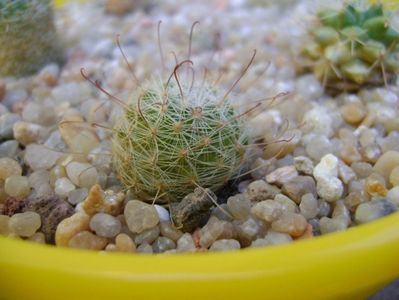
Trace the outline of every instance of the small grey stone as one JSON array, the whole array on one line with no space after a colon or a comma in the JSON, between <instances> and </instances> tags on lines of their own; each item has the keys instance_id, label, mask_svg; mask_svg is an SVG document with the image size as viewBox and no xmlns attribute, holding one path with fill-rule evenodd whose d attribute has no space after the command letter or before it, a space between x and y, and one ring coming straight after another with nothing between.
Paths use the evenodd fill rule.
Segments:
<instances>
[{"instance_id":1,"label":"small grey stone","mask_svg":"<svg viewBox=\"0 0 399 300\"><path fill-rule=\"evenodd\" d=\"M301 199L302 196L306 194L310 193L314 195L314 197L317 197L316 186L315 182L313 178L309 176L297 176L283 185L282 192L288 196L291 199L297 203L300 203Z\"/></svg>"},{"instance_id":2,"label":"small grey stone","mask_svg":"<svg viewBox=\"0 0 399 300\"><path fill-rule=\"evenodd\" d=\"M298 173L295 167L291 165L287 166L285 166L277 169L270 173L266 176L266 181L271 184L276 184L277 186L281 186L285 183L297 176L298 176Z\"/></svg>"},{"instance_id":3,"label":"small grey stone","mask_svg":"<svg viewBox=\"0 0 399 300\"><path fill-rule=\"evenodd\" d=\"M397 209L395 205L389 201L385 199L376 199L378 200L373 200L369 202L363 203L358 206L356 210L355 217L356 222L361 224L369 222L390 214L396 211Z\"/></svg>"},{"instance_id":4,"label":"small grey stone","mask_svg":"<svg viewBox=\"0 0 399 300\"><path fill-rule=\"evenodd\" d=\"M159 237L153 242L152 246L154 254L155 253L162 253L169 250L176 249L176 243L172 240L166 237Z\"/></svg>"},{"instance_id":5,"label":"small grey stone","mask_svg":"<svg viewBox=\"0 0 399 300\"><path fill-rule=\"evenodd\" d=\"M313 170L314 168L312 160L311 160L307 157L303 156L299 156L294 158L294 165L297 171L306 175L311 175L313 174Z\"/></svg>"},{"instance_id":6,"label":"small grey stone","mask_svg":"<svg viewBox=\"0 0 399 300\"><path fill-rule=\"evenodd\" d=\"M0 143L0 158L4 157L8 157L12 158L17 154L18 148L18 142L15 140L10 140Z\"/></svg>"},{"instance_id":7,"label":"small grey stone","mask_svg":"<svg viewBox=\"0 0 399 300\"><path fill-rule=\"evenodd\" d=\"M21 118L18 114L10 113L6 113L0 116L0 140L13 138L13 127L15 123L21 120Z\"/></svg>"},{"instance_id":8,"label":"small grey stone","mask_svg":"<svg viewBox=\"0 0 399 300\"><path fill-rule=\"evenodd\" d=\"M249 185L246 191L245 195L250 201L254 201L258 202L263 200L272 199L278 194L280 193L280 189L268 183L263 180L256 180L249 184Z\"/></svg>"}]
</instances>

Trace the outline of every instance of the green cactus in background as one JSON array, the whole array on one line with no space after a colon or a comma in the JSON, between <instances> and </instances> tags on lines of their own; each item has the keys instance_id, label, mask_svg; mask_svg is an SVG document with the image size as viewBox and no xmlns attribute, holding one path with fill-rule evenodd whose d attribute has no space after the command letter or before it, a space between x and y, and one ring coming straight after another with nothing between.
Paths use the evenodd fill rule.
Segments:
<instances>
[{"instance_id":1,"label":"green cactus in background","mask_svg":"<svg viewBox=\"0 0 399 300\"><path fill-rule=\"evenodd\" d=\"M31 74L39 70L45 64L51 62L60 62L61 58L61 48L58 41L53 20L52 0L0 0L0 76L22 76Z\"/></svg>"},{"instance_id":2,"label":"green cactus in background","mask_svg":"<svg viewBox=\"0 0 399 300\"><path fill-rule=\"evenodd\" d=\"M238 172L243 161L247 140L243 130L241 115L236 115L229 101L227 94L223 95L219 90L205 83L185 84L184 79L181 83L176 77L165 84L158 80L153 79L142 86L138 94L131 99L114 128L113 146L114 162L120 178L125 185L139 196L148 200L155 198L160 202L160 198L165 201L179 201L197 187L209 188L214 191L221 187Z\"/></svg>"},{"instance_id":3,"label":"green cactus in background","mask_svg":"<svg viewBox=\"0 0 399 300\"><path fill-rule=\"evenodd\" d=\"M348 4L340 10L327 9L319 11L318 16L319 26L310 30L312 42L303 49L303 57L305 61L306 69L312 70L317 78L328 88L338 90L357 91L361 86L387 84L394 79L399 69L399 33L390 25L388 13L384 9L381 3L371 6L364 10Z\"/></svg>"}]
</instances>

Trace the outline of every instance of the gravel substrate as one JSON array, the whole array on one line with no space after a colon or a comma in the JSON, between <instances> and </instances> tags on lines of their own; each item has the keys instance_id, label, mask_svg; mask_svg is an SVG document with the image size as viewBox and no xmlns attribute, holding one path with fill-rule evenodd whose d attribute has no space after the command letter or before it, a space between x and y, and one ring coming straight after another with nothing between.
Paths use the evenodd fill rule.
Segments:
<instances>
[{"instance_id":1,"label":"gravel substrate","mask_svg":"<svg viewBox=\"0 0 399 300\"><path fill-rule=\"evenodd\" d=\"M93 4L66 6L57 13L57 27L69 57L64 66L46 65L37 75L20 79L0 77L0 234L59 246L97 250L148 253L223 251L288 243L342 230L377 219L396 211L399 205L399 89L398 82L386 87L363 89L357 94L344 94L334 97L327 95L316 78L310 74L298 74L299 55L315 10L312 1L300 1L289 9L272 5L265 7L256 5L256 1L176 1L168 0L156 5L139 5L130 13L120 16L128 7L120 7L106 14L100 0ZM112 129L123 108L112 101L82 77L81 68L116 97L127 101L137 85L115 41L120 33L120 44L140 83L158 74L167 79L171 71L162 72L156 35L158 20L162 20L160 39L168 71L174 68L173 50L179 61L186 60L190 27L196 21L201 21L194 31L191 56L196 72L195 80L202 80L204 67L208 68L209 80L227 91L239 76L256 48L257 54L253 63L234 89L234 104L239 112L246 112L257 99L278 96L246 114L246 127L254 144L238 178L231 181L220 192L196 188L179 204L152 204L126 190L120 182L112 161Z\"/></svg>"}]
</instances>

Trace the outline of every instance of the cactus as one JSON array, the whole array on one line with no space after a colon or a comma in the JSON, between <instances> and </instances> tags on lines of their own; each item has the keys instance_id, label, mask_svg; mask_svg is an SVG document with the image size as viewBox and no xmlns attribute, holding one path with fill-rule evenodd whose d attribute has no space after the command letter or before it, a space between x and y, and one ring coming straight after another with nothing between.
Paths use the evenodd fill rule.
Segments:
<instances>
[{"instance_id":1,"label":"cactus","mask_svg":"<svg viewBox=\"0 0 399 300\"><path fill-rule=\"evenodd\" d=\"M236 114L229 100L228 93L223 95L220 90L204 82L190 83L175 76L164 83L158 79L152 79L142 85L138 94L132 97L125 108L123 116L119 119L114 128L113 145L114 162L121 180L126 186L144 199L152 199L175 202L180 200L197 187L208 188L215 192L238 172L243 161L247 139L243 131L241 115Z\"/></svg>"},{"instance_id":2,"label":"cactus","mask_svg":"<svg viewBox=\"0 0 399 300\"><path fill-rule=\"evenodd\" d=\"M59 62L61 58L61 52L58 43L53 20L53 12L51 0L0 0L0 76L20 76L29 75L39 70L45 64L51 62Z\"/></svg>"},{"instance_id":3,"label":"cactus","mask_svg":"<svg viewBox=\"0 0 399 300\"><path fill-rule=\"evenodd\" d=\"M312 41L303 49L302 53L305 64L305 69L312 70L317 78L328 88L339 90L356 91L366 85L386 85L395 78L395 74L399 69L399 33L390 25L388 13L381 4L375 4L364 10L348 4L340 10L327 9L319 11L318 16L319 25L310 30Z\"/></svg>"}]
</instances>

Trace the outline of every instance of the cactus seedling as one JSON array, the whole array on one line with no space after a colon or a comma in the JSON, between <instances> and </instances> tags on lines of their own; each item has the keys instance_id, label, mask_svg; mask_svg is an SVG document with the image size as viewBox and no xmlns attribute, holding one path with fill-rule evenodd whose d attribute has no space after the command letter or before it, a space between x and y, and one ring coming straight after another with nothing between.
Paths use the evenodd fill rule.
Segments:
<instances>
[{"instance_id":1,"label":"cactus seedling","mask_svg":"<svg viewBox=\"0 0 399 300\"><path fill-rule=\"evenodd\" d=\"M207 83L187 82L183 76L180 81L176 72L181 63L175 69L174 76L165 83L157 79L153 79L142 85L138 94L132 97L126 107L123 115L118 121L114 129L113 148L115 166L123 183L139 195L165 199L169 201L178 201L198 186L216 191L234 175L238 172L244 157L245 152L243 147L247 142L243 129L241 118L235 112L229 101L227 94L223 95L219 89L211 86Z\"/></svg>"},{"instance_id":2,"label":"cactus seedling","mask_svg":"<svg viewBox=\"0 0 399 300\"><path fill-rule=\"evenodd\" d=\"M317 78L328 88L343 90L356 91L362 86L387 84L394 78L399 68L399 33L390 25L388 14L383 8L382 4L373 5L364 10L348 4L341 10L323 10L318 13L319 26L310 30L312 42L303 49L303 57L308 59L308 69L312 70Z\"/></svg>"},{"instance_id":3,"label":"cactus seedling","mask_svg":"<svg viewBox=\"0 0 399 300\"><path fill-rule=\"evenodd\" d=\"M22 76L31 74L39 70L45 64L49 62L59 61L61 56L53 21L53 12L51 0L0 0L0 76Z\"/></svg>"}]
</instances>

